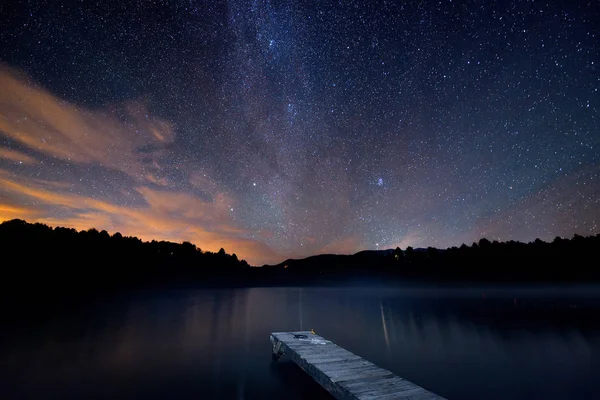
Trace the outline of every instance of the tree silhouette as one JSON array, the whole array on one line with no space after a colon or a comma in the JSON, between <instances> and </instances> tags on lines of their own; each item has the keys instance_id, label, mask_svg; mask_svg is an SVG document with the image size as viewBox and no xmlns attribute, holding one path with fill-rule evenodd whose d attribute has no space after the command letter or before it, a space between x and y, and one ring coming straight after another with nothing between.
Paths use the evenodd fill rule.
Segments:
<instances>
[{"instance_id":1,"label":"tree silhouette","mask_svg":"<svg viewBox=\"0 0 600 400\"><path fill-rule=\"evenodd\" d=\"M161 241L144 242L136 237L125 237L118 231L111 236L105 231L100 232L94 228L79 232L73 229L60 227L52 228L40 223L30 224L22 220L11 220L0 224L0 245L4 260L19 260L15 263L5 263L0 271L2 278L0 288L4 294L27 290L27 292L51 297L76 295L81 296L95 293L149 286L213 284L233 284L237 281L247 280L247 273L250 269L246 262L228 254L221 248L219 253L203 252L190 242L176 243Z\"/></svg>"},{"instance_id":2,"label":"tree silhouette","mask_svg":"<svg viewBox=\"0 0 600 400\"><path fill-rule=\"evenodd\" d=\"M278 265L252 268L235 254L228 255L222 247L217 253L203 251L190 242L178 243L159 241L144 242L136 237L124 237L119 231L112 235L94 228L79 232L74 229L61 227L52 228L40 223L32 224L16 219L0 224L0 249L4 261L0 270L0 295L32 294L43 299L83 297L139 288L210 285L291 285L353 281L364 283L376 279L385 282L419 280L442 282L452 281L471 282L543 281L547 282L594 281L600 280L600 269L595 261L600 242L600 235L585 237L576 234L572 239L555 238L551 243L537 239L529 243L490 241L484 238L469 246L465 244L447 249L415 249L411 247L377 251L366 251L351 255L321 255L299 260L288 260Z\"/></svg>"}]
</instances>

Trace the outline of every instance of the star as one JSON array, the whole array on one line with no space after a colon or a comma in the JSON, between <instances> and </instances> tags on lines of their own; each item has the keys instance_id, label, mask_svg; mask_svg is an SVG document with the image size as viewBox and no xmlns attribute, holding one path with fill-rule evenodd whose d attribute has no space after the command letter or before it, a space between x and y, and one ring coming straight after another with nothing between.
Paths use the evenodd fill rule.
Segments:
<instances>
[{"instance_id":1,"label":"star","mask_svg":"<svg viewBox=\"0 0 600 400\"><path fill-rule=\"evenodd\" d=\"M501 240L533 241L600 233L597 200L599 194L597 32L594 3L578 6L549 1L541 7L501 7L489 1L466 9L455 2L375 3L228 1L225 8L208 2L152 4L142 11L134 1L124 0L119 5L82 2L57 9L12 2L0 16L0 88L0 113L4 118L0 138L0 208L3 218L29 219L82 229L114 230L148 239L188 240L204 250L217 251L222 247L256 265L325 252L351 253L374 246L446 247L479 241L482 234Z\"/></svg>"}]
</instances>

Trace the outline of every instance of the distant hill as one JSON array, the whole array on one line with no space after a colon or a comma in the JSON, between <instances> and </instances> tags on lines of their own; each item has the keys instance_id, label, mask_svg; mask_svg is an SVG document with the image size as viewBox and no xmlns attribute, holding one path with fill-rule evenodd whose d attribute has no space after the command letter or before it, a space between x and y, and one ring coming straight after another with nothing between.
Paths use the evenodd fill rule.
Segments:
<instances>
[{"instance_id":1,"label":"distant hill","mask_svg":"<svg viewBox=\"0 0 600 400\"><path fill-rule=\"evenodd\" d=\"M300 259L288 259L281 263L274 265L265 264L261 267L266 268L280 269L286 266L294 268L310 268L316 265L328 265L342 263L353 263L366 261L383 260L389 257L393 257L397 250L393 249L384 249L382 250L364 250L350 255L330 254L323 254L311 256ZM427 248L415 248L413 252L426 252ZM441 249L436 249L436 251L443 252L447 250Z\"/></svg>"},{"instance_id":2,"label":"distant hill","mask_svg":"<svg viewBox=\"0 0 600 400\"><path fill-rule=\"evenodd\" d=\"M330 262L334 260L347 260L353 257L362 259L373 258L380 258L389 256L394 253L394 249L386 249L384 250L363 250L354 254L349 255L331 254L323 254L311 256L300 259L288 259L281 263L274 265L265 264L261 267L272 268L279 268L292 265L296 267L302 264L309 264ZM427 249L415 249L415 251L423 251Z\"/></svg>"},{"instance_id":3,"label":"distant hill","mask_svg":"<svg viewBox=\"0 0 600 400\"><path fill-rule=\"evenodd\" d=\"M289 259L276 265L266 265L262 267L264 276L279 283L296 282L306 283L351 281L355 282L380 281L390 282L401 281L458 282L483 282L532 281L549 282L600 281L600 268L596 262L600 245L600 235L585 237L575 234L572 239L555 238L550 244L537 239L529 243L523 243L514 241L504 242L490 241L484 238L470 246L464 245L446 249L426 248L414 249L410 247L406 249L366 250L350 255L323 254L300 259Z\"/></svg>"}]
</instances>

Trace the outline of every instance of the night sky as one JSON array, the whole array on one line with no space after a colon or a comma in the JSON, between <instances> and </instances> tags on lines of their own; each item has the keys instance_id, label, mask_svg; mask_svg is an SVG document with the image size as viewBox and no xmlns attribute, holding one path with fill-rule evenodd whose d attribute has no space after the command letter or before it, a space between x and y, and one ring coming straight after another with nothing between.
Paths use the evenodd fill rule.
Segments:
<instances>
[{"instance_id":1,"label":"night sky","mask_svg":"<svg viewBox=\"0 0 600 400\"><path fill-rule=\"evenodd\" d=\"M487 239L531 241L600 233L600 1L244 1L166 2L146 1L63 1L0 2L0 220L16 218L81 229L92 228L150 239L189 240L204 250L215 251L222 247L255 265L326 252L351 253L367 248L445 247Z\"/></svg>"}]
</instances>

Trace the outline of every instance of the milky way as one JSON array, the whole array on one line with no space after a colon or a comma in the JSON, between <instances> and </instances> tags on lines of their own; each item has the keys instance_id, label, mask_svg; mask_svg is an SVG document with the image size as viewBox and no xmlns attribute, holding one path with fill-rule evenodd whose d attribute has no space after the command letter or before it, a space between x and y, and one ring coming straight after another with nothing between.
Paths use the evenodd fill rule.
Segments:
<instances>
[{"instance_id":1,"label":"milky way","mask_svg":"<svg viewBox=\"0 0 600 400\"><path fill-rule=\"evenodd\" d=\"M255 265L324 252L349 253L368 248L451 246L486 238L524 241L600 233L600 44L600 6L598 2L381 1L232 1L226 2L49 2L1 2L0 14L0 220L15 218L83 229L94 228L150 239L190 240L203 249L215 251L222 247Z\"/></svg>"}]
</instances>

